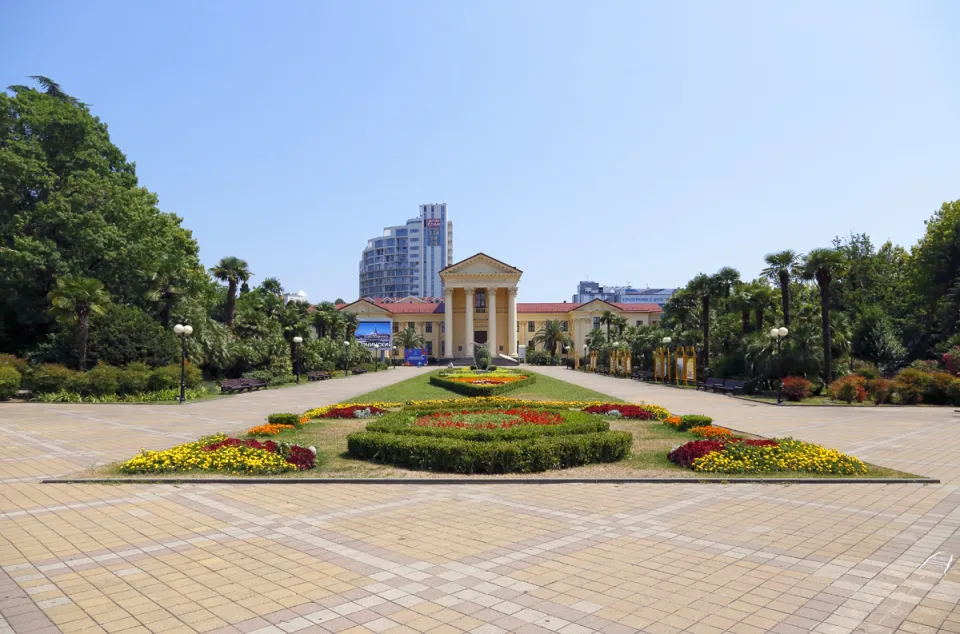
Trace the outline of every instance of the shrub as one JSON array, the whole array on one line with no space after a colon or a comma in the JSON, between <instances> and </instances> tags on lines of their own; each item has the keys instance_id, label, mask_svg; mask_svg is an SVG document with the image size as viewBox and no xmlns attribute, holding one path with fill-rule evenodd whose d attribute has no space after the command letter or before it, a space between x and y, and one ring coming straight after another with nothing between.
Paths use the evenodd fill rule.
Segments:
<instances>
[{"instance_id":1,"label":"shrub","mask_svg":"<svg viewBox=\"0 0 960 634\"><path fill-rule=\"evenodd\" d=\"M867 391L865 387L865 379L858 375L849 375L836 380L829 386L828 393L832 398L850 403L854 400L858 402L864 402L867 395Z\"/></svg>"},{"instance_id":2,"label":"shrub","mask_svg":"<svg viewBox=\"0 0 960 634\"><path fill-rule=\"evenodd\" d=\"M783 396L790 401L801 401L811 396L813 392L813 384L809 381L801 377L785 377L782 382Z\"/></svg>"},{"instance_id":3,"label":"shrub","mask_svg":"<svg viewBox=\"0 0 960 634\"><path fill-rule=\"evenodd\" d=\"M103 396L117 393L119 384L119 372L117 368L103 363L98 363L95 367L82 375L84 380L83 390L78 390L83 394L88 394L96 396Z\"/></svg>"},{"instance_id":4,"label":"shrub","mask_svg":"<svg viewBox=\"0 0 960 634\"><path fill-rule=\"evenodd\" d=\"M877 378L867 381L867 389L872 398L874 403L878 405L881 404L889 403L894 390L894 382L887 379L881 378Z\"/></svg>"},{"instance_id":5,"label":"shrub","mask_svg":"<svg viewBox=\"0 0 960 634\"><path fill-rule=\"evenodd\" d=\"M526 473L573 467L591 463L620 461L628 455L632 441L632 434L625 432L608 432L541 437L509 442L478 442L449 438L386 434L366 431L348 435L348 452L355 457L379 461L409 468L461 473L504 473L517 472Z\"/></svg>"},{"instance_id":6,"label":"shrub","mask_svg":"<svg viewBox=\"0 0 960 634\"><path fill-rule=\"evenodd\" d=\"M47 363L35 367L31 369L27 376L27 387L37 393L46 393L59 392L66 389L69 381L77 373L59 364Z\"/></svg>"},{"instance_id":7,"label":"shrub","mask_svg":"<svg viewBox=\"0 0 960 634\"><path fill-rule=\"evenodd\" d=\"M685 431L697 427L704 427L712 425L712 418L708 416L691 414L692 415L684 415L680 417L680 424L676 427L680 431Z\"/></svg>"},{"instance_id":8,"label":"shrub","mask_svg":"<svg viewBox=\"0 0 960 634\"><path fill-rule=\"evenodd\" d=\"M532 375L513 381L497 385L476 385L453 380L437 375L431 375L429 379L430 384L439 386L458 393L473 397L478 396L492 396L504 393L536 382L536 376Z\"/></svg>"},{"instance_id":9,"label":"shrub","mask_svg":"<svg viewBox=\"0 0 960 634\"><path fill-rule=\"evenodd\" d=\"M10 354L0 354L0 366L10 366L17 370L22 376L26 375L29 369L29 365L26 359L22 359Z\"/></svg>"},{"instance_id":10,"label":"shrub","mask_svg":"<svg viewBox=\"0 0 960 634\"><path fill-rule=\"evenodd\" d=\"M861 377L868 380L873 380L881 377L877 369L872 367L862 367L857 370L856 374Z\"/></svg>"},{"instance_id":11,"label":"shrub","mask_svg":"<svg viewBox=\"0 0 960 634\"><path fill-rule=\"evenodd\" d=\"M181 368L179 364L173 364L157 368L152 371L148 379L148 388L152 391L158 391L176 388L179 388ZM195 388L202 384L203 379L202 372L194 365L187 363L184 369L185 386L189 389Z\"/></svg>"},{"instance_id":12,"label":"shrub","mask_svg":"<svg viewBox=\"0 0 960 634\"><path fill-rule=\"evenodd\" d=\"M924 403L942 405L952 402L951 391L951 387L956 380L951 374L944 372L935 372L926 376L922 384L923 390L922 398Z\"/></svg>"},{"instance_id":13,"label":"shrub","mask_svg":"<svg viewBox=\"0 0 960 634\"><path fill-rule=\"evenodd\" d=\"M477 369L486 370L490 364L490 353L486 346L478 346L474 351L474 358Z\"/></svg>"},{"instance_id":14,"label":"shrub","mask_svg":"<svg viewBox=\"0 0 960 634\"><path fill-rule=\"evenodd\" d=\"M919 404L923 400L924 385L926 381L927 373L914 368L906 368L897 374L894 380L894 389L899 398L900 402L907 404Z\"/></svg>"},{"instance_id":15,"label":"shrub","mask_svg":"<svg viewBox=\"0 0 960 634\"><path fill-rule=\"evenodd\" d=\"M22 381L22 376L13 365L0 365L0 401L4 401L8 400L17 393L20 388Z\"/></svg>"},{"instance_id":16,"label":"shrub","mask_svg":"<svg viewBox=\"0 0 960 634\"><path fill-rule=\"evenodd\" d=\"M934 360L922 360L918 359L910 363L908 367L910 369L918 370L924 373L931 373L939 370L938 362Z\"/></svg>"},{"instance_id":17,"label":"shrub","mask_svg":"<svg viewBox=\"0 0 960 634\"><path fill-rule=\"evenodd\" d=\"M955 405L960 405L960 379L956 379L951 385L949 391L950 401Z\"/></svg>"},{"instance_id":18,"label":"shrub","mask_svg":"<svg viewBox=\"0 0 960 634\"><path fill-rule=\"evenodd\" d=\"M301 427L300 417L298 414L290 413L275 413L268 415L267 420L268 424L281 425L290 425L294 427Z\"/></svg>"},{"instance_id":19,"label":"shrub","mask_svg":"<svg viewBox=\"0 0 960 634\"><path fill-rule=\"evenodd\" d=\"M145 392L149 389L148 384L151 369L147 364L139 362L134 362L129 364L118 372L118 392L125 394L133 394Z\"/></svg>"}]
</instances>

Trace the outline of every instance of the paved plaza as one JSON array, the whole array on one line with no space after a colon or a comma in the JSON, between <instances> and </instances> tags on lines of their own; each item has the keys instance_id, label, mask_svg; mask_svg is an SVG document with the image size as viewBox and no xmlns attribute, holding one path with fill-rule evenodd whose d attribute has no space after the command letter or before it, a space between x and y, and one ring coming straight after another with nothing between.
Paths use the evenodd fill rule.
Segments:
<instances>
[{"instance_id":1,"label":"paved plaza","mask_svg":"<svg viewBox=\"0 0 960 634\"><path fill-rule=\"evenodd\" d=\"M96 463L125 459L143 447L161 448L218 431L241 431L274 411L298 411L358 395L422 371L408 368L186 405L0 405L0 632L431 632L526 633L731 632L960 632L960 448L960 416L951 408L778 408L725 397L555 369L542 371L624 399L656 402L678 412L711 414L719 424L764 435L790 435L851 452L871 462L942 480L940 485L562 484L502 485L145 485L41 484L40 478L76 473Z\"/></svg>"}]
</instances>

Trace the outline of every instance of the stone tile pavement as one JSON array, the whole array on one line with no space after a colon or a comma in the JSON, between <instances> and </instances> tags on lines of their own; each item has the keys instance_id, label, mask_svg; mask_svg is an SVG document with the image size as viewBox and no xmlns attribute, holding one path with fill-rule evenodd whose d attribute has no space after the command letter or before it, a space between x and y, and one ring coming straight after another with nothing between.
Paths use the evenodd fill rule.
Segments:
<instances>
[{"instance_id":1,"label":"stone tile pavement","mask_svg":"<svg viewBox=\"0 0 960 634\"><path fill-rule=\"evenodd\" d=\"M94 461L121 459L141 446L164 447L201 433L248 426L271 410L301 410L409 376L407 370L185 406L0 406L0 571L0 632L352 632L603 633L640 632L960 632L960 576L954 563L960 551L960 481L948 465L942 485L523 485L44 485L28 479L80 470ZM789 409L757 415L754 407L723 397L688 394L608 378L559 374L619 396L657 401L676 410L708 412L723 422L752 431L795 429L795 436L817 440L830 437L896 458L900 447L918 459L948 451L959 439L952 412L911 410L878 421L855 420L851 431L840 419L848 414ZM932 476L924 464L910 470ZM942 424L934 436L923 429Z\"/></svg>"}]
</instances>

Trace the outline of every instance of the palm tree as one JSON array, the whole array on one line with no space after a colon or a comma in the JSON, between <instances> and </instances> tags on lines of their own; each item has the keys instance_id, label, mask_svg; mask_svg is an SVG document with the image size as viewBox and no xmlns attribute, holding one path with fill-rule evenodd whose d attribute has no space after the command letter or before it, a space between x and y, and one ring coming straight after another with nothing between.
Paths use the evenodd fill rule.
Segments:
<instances>
[{"instance_id":1,"label":"palm tree","mask_svg":"<svg viewBox=\"0 0 960 634\"><path fill-rule=\"evenodd\" d=\"M542 343L545 350L549 350L551 355L551 361L555 360L557 344L568 345L572 344L572 340L567 332L563 328L563 322L559 320L547 320L531 340L535 344Z\"/></svg>"},{"instance_id":2,"label":"palm tree","mask_svg":"<svg viewBox=\"0 0 960 634\"><path fill-rule=\"evenodd\" d=\"M742 285L736 289L727 302L728 310L739 313L741 317L742 331L744 335L750 331L750 315L753 304L753 295L752 290L749 285Z\"/></svg>"},{"instance_id":3,"label":"palm tree","mask_svg":"<svg viewBox=\"0 0 960 634\"><path fill-rule=\"evenodd\" d=\"M819 248L808 253L803 264L802 278L810 280L815 280L820 290L821 308L823 358L824 364L824 380L828 384L832 381L831 351L830 300L830 282L841 273L845 263L845 259L842 253L835 249Z\"/></svg>"},{"instance_id":4,"label":"palm tree","mask_svg":"<svg viewBox=\"0 0 960 634\"><path fill-rule=\"evenodd\" d=\"M714 279L702 273L700 273L691 280L686 288L701 300L701 324L703 336L703 369L709 368L710 341L710 312L711 298L716 292L717 283Z\"/></svg>"},{"instance_id":5,"label":"palm tree","mask_svg":"<svg viewBox=\"0 0 960 634\"><path fill-rule=\"evenodd\" d=\"M624 331L628 324L628 320L622 316L614 316L612 320L612 324L617 330L618 336L622 336Z\"/></svg>"},{"instance_id":6,"label":"palm tree","mask_svg":"<svg viewBox=\"0 0 960 634\"><path fill-rule=\"evenodd\" d=\"M718 295L724 298L728 298L730 296L732 289L736 287L740 282L740 274L738 270L732 267L722 267L712 277Z\"/></svg>"},{"instance_id":7,"label":"palm tree","mask_svg":"<svg viewBox=\"0 0 960 634\"><path fill-rule=\"evenodd\" d=\"M177 273L164 273L156 272L151 275L151 288L144 293L144 298L148 301L154 303L161 303L160 313L160 322L165 329L169 327L173 307L179 298L184 295L185 291L177 278Z\"/></svg>"},{"instance_id":8,"label":"palm tree","mask_svg":"<svg viewBox=\"0 0 960 634\"><path fill-rule=\"evenodd\" d=\"M79 370L86 370L87 343L89 332L89 316L103 314L110 298L100 281L94 278L84 278L72 275L65 275L57 279L56 286L49 294L51 305L50 312L61 324L75 327L76 333L76 342Z\"/></svg>"},{"instance_id":9,"label":"palm tree","mask_svg":"<svg viewBox=\"0 0 960 634\"><path fill-rule=\"evenodd\" d=\"M754 312L757 332L763 332L764 326L764 313L767 307L770 305L773 298L773 292L767 283L761 280L755 280L751 285L751 304Z\"/></svg>"},{"instance_id":10,"label":"palm tree","mask_svg":"<svg viewBox=\"0 0 960 634\"><path fill-rule=\"evenodd\" d=\"M413 328L409 327L399 332L396 336L396 343L403 349L419 349L425 347L424 338Z\"/></svg>"},{"instance_id":11,"label":"palm tree","mask_svg":"<svg viewBox=\"0 0 960 634\"><path fill-rule=\"evenodd\" d=\"M260 289L266 293L279 296L283 294L283 288L279 280L275 277L270 277L263 280L260 285Z\"/></svg>"},{"instance_id":12,"label":"palm tree","mask_svg":"<svg viewBox=\"0 0 960 634\"><path fill-rule=\"evenodd\" d=\"M789 292L790 278L800 266L802 256L793 250L788 249L783 251L766 255L765 260L769 266L761 271L761 275L779 284L781 292L782 306L784 323L785 327L790 327Z\"/></svg>"},{"instance_id":13,"label":"palm tree","mask_svg":"<svg viewBox=\"0 0 960 634\"><path fill-rule=\"evenodd\" d=\"M597 350L602 348L605 344L607 340L603 331L598 328L595 328L586 335L585 342L590 350Z\"/></svg>"},{"instance_id":14,"label":"palm tree","mask_svg":"<svg viewBox=\"0 0 960 634\"><path fill-rule=\"evenodd\" d=\"M319 338L324 338L333 334L331 327L335 321L335 318L338 312L335 308L333 303L329 302L322 302L315 307L313 314L313 323Z\"/></svg>"},{"instance_id":15,"label":"palm tree","mask_svg":"<svg viewBox=\"0 0 960 634\"><path fill-rule=\"evenodd\" d=\"M357 315L353 313L343 313L343 316L345 328L345 335L347 339L351 339L359 324L359 321Z\"/></svg>"},{"instance_id":16,"label":"palm tree","mask_svg":"<svg viewBox=\"0 0 960 634\"><path fill-rule=\"evenodd\" d=\"M610 340L610 328L612 324L613 324L617 317L615 313L610 310L606 310L603 314L600 319L600 323L606 325L606 331L607 339Z\"/></svg>"},{"instance_id":17,"label":"palm tree","mask_svg":"<svg viewBox=\"0 0 960 634\"><path fill-rule=\"evenodd\" d=\"M228 283L226 305L225 309L227 326L232 329L234 321L237 291L240 282L246 282L252 274L246 261L232 256L222 258L210 272L215 278Z\"/></svg>"}]
</instances>

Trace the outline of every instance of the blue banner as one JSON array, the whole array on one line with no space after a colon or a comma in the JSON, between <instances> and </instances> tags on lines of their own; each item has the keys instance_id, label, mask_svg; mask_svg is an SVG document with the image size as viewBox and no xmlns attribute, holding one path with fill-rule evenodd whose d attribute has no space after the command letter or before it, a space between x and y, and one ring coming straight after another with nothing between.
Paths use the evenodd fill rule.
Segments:
<instances>
[{"instance_id":1,"label":"blue banner","mask_svg":"<svg viewBox=\"0 0 960 634\"><path fill-rule=\"evenodd\" d=\"M404 349L404 366L414 366L421 367L427 364L427 349Z\"/></svg>"}]
</instances>

